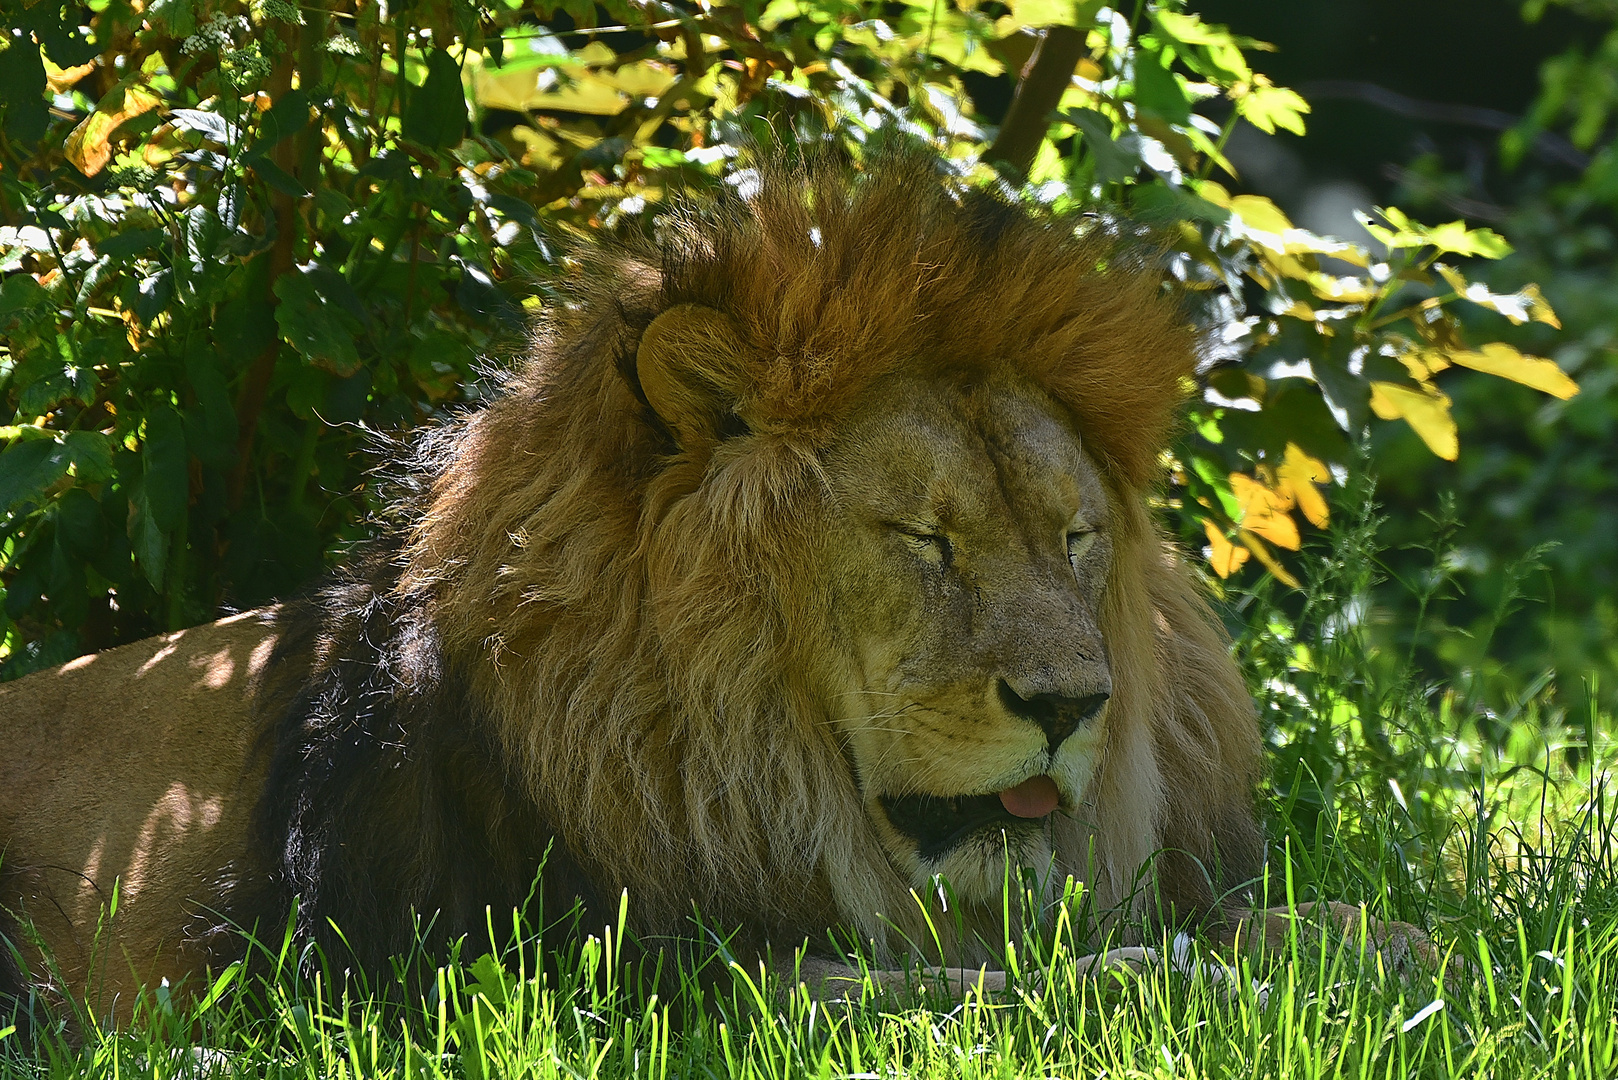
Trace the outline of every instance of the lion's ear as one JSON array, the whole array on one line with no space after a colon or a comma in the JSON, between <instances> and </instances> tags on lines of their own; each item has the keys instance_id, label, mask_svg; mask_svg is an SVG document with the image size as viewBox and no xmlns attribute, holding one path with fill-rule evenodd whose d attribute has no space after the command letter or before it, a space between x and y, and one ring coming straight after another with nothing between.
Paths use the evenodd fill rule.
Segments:
<instances>
[{"instance_id":1,"label":"lion's ear","mask_svg":"<svg viewBox=\"0 0 1618 1080\"><path fill-rule=\"evenodd\" d=\"M636 370L646 402L676 437L682 449L689 450L715 443L734 430L739 421L734 408L742 397L746 375L745 346L732 320L721 311L694 304L680 304L656 316L643 332L636 356Z\"/></svg>"}]
</instances>

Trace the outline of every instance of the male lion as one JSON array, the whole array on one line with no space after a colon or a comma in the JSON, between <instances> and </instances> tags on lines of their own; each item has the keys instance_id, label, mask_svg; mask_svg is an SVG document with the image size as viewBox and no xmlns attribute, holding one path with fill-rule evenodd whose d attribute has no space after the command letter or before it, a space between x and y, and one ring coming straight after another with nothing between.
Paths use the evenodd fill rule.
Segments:
<instances>
[{"instance_id":1,"label":"male lion","mask_svg":"<svg viewBox=\"0 0 1618 1080\"><path fill-rule=\"evenodd\" d=\"M1102 908L1128 906L1146 866L1155 896L1179 915L1213 917L1259 871L1263 846L1253 809L1261 746L1248 694L1191 576L1156 530L1147 508L1166 435L1194 363L1193 335L1149 262L1097 226L1044 217L980 192L952 195L914 161L866 169L765 169L750 197L674 215L658 247L595 253L574 301L551 312L500 398L426 438L398 526L309 598L109 651L0 687L2 906L42 934L64 986L121 1015L139 986L190 977L242 950L232 926L277 927L296 896L298 932L375 970L414 941L420 915L438 940L484 931L486 912L523 904L538 872L548 912L580 902L603 919L626 888L639 937L692 937L692 910L750 951L824 941L831 929L902 958L906 944L932 941L914 891L938 908L944 962L991 961L1002 932L1002 889L1029 866L1051 899L1068 876L1084 881ZM38 953L18 939L31 975L13 971L9 993L48 979ZM117 916L97 931L116 884Z\"/></svg>"}]
</instances>

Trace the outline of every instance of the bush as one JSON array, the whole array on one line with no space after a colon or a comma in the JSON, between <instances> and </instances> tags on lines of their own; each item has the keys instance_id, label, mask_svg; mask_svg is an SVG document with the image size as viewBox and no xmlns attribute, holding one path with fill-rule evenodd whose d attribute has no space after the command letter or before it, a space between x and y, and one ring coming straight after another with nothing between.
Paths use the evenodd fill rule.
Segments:
<instances>
[{"instance_id":1,"label":"bush","mask_svg":"<svg viewBox=\"0 0 1618 1080\"><path fill-rule=\"evenodd\" d=\"M1501 238L1454 223L1428 228L1389 208L1377 229L1386 257L1295 229L1274 205L1211 180L1236 120L1301 131L1307 104L1251 68L1246 52L1261 48L1162 0L1122 12L1097 3L913 3L869 8L833 0L754 0L723 6L502 0L388 7L359 0L299 9L281 0L97 0L6 6L0 153L0 576L5 677L291 592L365 530L373 496L361 448L371 432L411 428L479 395L478 358L518 348L524 318L592 233L651 229L670 192L746 182L748 145L805 143L859 159L881 140L923 143L938 155L941 184L1018 184L1028 200L1169 244L1163 267L1210 328L1208 362L1182 451L1166 464L1169 506L1221 576L1251 560L1295 584L1302 531L1327 521L1320 489L1353 462L1351 448L1374 418L1405 420L1440 457L1457 454L1457 433L1439 371L1469 366L1566 397L1576 389L1558 367L1500 343L1471 348L1452 309L1464 301L1522 320L1556 321L1533 287L1498 295L1464 279L1461 260L1503 255Z\"/></svg>"}]
</instances>

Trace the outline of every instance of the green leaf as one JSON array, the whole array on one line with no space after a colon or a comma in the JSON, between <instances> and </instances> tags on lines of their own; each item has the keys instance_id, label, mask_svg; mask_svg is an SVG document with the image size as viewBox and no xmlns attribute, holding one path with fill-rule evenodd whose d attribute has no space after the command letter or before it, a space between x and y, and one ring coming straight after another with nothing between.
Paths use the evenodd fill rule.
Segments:
<instances>
[{"instance_id":1,"label":"green leaf","mask_svg":"<svg viewBox=\"0 0 1618 1080\"><path fill-rule=\"evenodd\" d=\"M326 302L306 273L285 274L275 282L274 292L281 302L276 309L276 320L283 338L310 363L340 376L350 375L359 368L361 361L350 330L345 323L346 313L342 313Z\"/></svg>"},{"instance_id":2,"label":"green leaf","mask_svg":"<svg viewBox=\"0 0 1618 1080\"><path fill-rule=\"evenodd\" d=\"M107 435L98 431L70 431L62 437L78 480L87 483L99 483L110 479L114 476L112 443Z\"/></svg>"},{"instance_id":3,"label":"green leaf","mask_svg":"<svg viewBox=\"0 0 1618 1080\"><path fill-rule=\"evenodd\" d=\"M126 260L136 255L157 250L169 238L166 230L156 228L131 230L119 233L98 242L94 246L98 255L119 261Z\"/></svg>"},{"instance_id":4,"label":"green leaf","mask_svg":"<svg viewBox=\"0 0 1618 1080\"><path fill-rule=\"evenodd\" d=\"M1135 55L1135 99L1137 104L1154 112L1169 123L1183 125L1190 121L1190 103L1178 77L1164 65L1160 54L1142 48Z\"/></svg>"},{"instance_id":5,"label":"green leaf","mask_svg":"<svg viewBox=\"0 0 1618 1080\"><path fill-rule=\"evenodd\" d=\"M238 365L246 363L264 351L276 338L277 325L273 309L259 298L242 296L221 305L213 325L213 336L221 355L231 359Z\"/></svg>"},{"instance_id":6,"label":"green leaf","mask_svg":"<svg viewBox=\"0 0 1618 1080\"><path fill-rule=\"evenodd\" d=\"M237 418L227 384L217 368L214 356L205 350L198 350L186 361L187 378L197 399L197 407L186 414L186 432L191 452L206 464L224 468L233 461L239 432Z\"/></svg>"},{"instance_id":7,"label":"green leaf","mask_svg":"<svg viewBox=\"0 0 1618 1080\"><path fill-rule=\"evenodd\" d=\"M34 438L19 440L0 454L0 511L7 510L24 499L39 495L66 473L70 458L66 448L54 440Z\"/></svg>"},{"instance_id":8,"label":"green leaf","mask_svg":"<svg viewBox=\"0 0 1618 1080\"><path fill-rule=\"evenodd\" d=\"M93 558L105 544L106 524L99 504L91 493L76 487L63 492L54 509L57 528L57 543L82 559Z\"/></svg>"},{"instance_id":9,"label":"green leaf","mask_svg":"<svg viewBox=\"0 0 1618 1080\"><path fill-rule=\"evenodd\" d=\"M451 147L460 143L465 132L467 121L467 103L462 83L459 63L445 50L434 50L427 58L428 73L424 83L410 94L404 114L402 127L405 138L431 148Z\"/></svg>"},{"instance_id":10,"label":"green leaf","mask_svg":"<svg viewBox=\"0 0 1618 1080\"><path fill-rule=\"evenodd\" d=\"M143 484L132 499L133 512L129 518L128 535L137 562L154 590L161 590L167 561L169 541L168 535L154 520Z\"/></svg>"},{"instance_id":11,"label":"green leaf","mask_svg":"<svg viewBox=\"0 0 1618 1080\"><path fill-rule=\"evenodd\" d=\"M213 267L223 231L219 218L213 210L206 205L198 204L188 209L183 216L184 226L185 250L194 270L205 271Z\"/></svg>"},{"instance_id":12,"label":"green leaf","mask_svg":"<svg viewBox=\"0 0 1618 1080\"><path fill-rule=\"evenodd\" d=\"M169 115L172 122L179 128L193 131L212 141L228 146L236 145L239 140L239 130L224 117L214 112L191 109L174 109Z\"/></svg>"},{"instance_id":13,"label":"green leaf","mask_svg":"<svg viewBox=\"0 0 1618 1080\"><path fill-rule=\"evenodd\" d=\"M12 318L46 308L51 304L49 294L29 273L8 275L0 286L0 325L7 323Z\"/></svg>"},{"instance_id":14,"label":"green leaf","mask_svg":"<svg viewBox=\"0 0 1618 1080\"><path fill-rule=\"evenodd\" d=\"M294 177L265 157L251 160L251 167L256 175L274 190L294 198L304 198L310 195L308 189Z\"/></svg>"},{"instance_id":15,"label":"green leaf","mask_svg":"<svg viewBox=\"0 0 1618 1080\"><path fill-rule=\"evenodd\" d=\"M163 532L170 532L179 527L184 519L189 502L189 458L183 425L179 414L168 405L157 405L147 413L145 435L142 452L144 469L143 496L153 521Z\"/></svg>"},{"instance_id":16,"label":"green leaf","mask_svg":"<svg viewBox=\"0 0 1618 1080\"><path fill-rule=\"evenodd\" d=\"M1103 183L1127 179L1135 175L1141 164L1140 156L1129 146L1112 138L1112 123L1106 116L1092 109L1076 108L1064 111L1061 116L1078 128L1095 161L1095 180Z\"/></svg>"},{"instance_id":17,"label":"green leaf","mask_svg":"<svg viewBox=\"0 0 1618 1080\"><path fill-rule=\"evenodd\" d=\"M294 89L283 94L261 118L258 138L255 142L250 157L261 156L281 141L301 131L308 125L310 117L310 100L308 94L301 89Z\"/></svg>"},{"instance_id":18,"label":"green leaf","mask_svg":"<svg viewBox=\"0 0 1618 1080\"><path fill-rule=\"evenodd\" d=\"M327 371L317 367L303 366L294 371L288 380L285 393L287 406L296 417L306 421L315 418L319 410L324 407L328 386L332 378Z\"/></svg>"},{"instance_id":19,"label":"green leaf","mask_svg":"<svg viewBox=\"0 0 1618 1080\"><path fill-rule=\"evenodd\" d=\"M146 17L155 24L160 26L176 39L188 38L195 30L196 24L194 9L194 0L153 0L146 8Z\"/></svg>"},{"instance_id":20,"label":"green leaf","mask_svg":"<svg viewBox=\"0 0 1618 1080\"><path fill-rule=\"evenodd\" d=\"M3 117L3 128L6 134L24 144L32 144L44 136L49 124L48 102L45 97L46 77L40 49L32 45L25 34L19 39L14 37L0 64L0 113Z\"/></svg>"}]
</instances>

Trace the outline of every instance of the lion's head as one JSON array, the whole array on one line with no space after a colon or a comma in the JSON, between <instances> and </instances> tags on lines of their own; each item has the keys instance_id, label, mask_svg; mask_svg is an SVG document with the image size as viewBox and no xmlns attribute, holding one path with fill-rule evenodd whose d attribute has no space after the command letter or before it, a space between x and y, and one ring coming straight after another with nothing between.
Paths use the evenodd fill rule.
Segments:
<instances>
[{"instance_id":1,"label":"lion's head","mask_svg":"<svg viewBox=\"0 0 1618 1080\"><path fill-rule=\"evenodd\" d=\"M1171 417L1194 363L1192 337L1148 261L1095 222L1047 218L981 193L950 194L922 167L902 161L866 171L764 169L751 196L674 218L657 252L605 257L573 304L552 315L506 396L437 443L442 460L408 552L404 586L431 594L439 630L493 717L506 754L573 854L609 896L626 886L644 927L674 927L692 911L766 935L847 927L879 939L891 923L922 941L913 889L930 898L942 873L970 930L998 924L1007 857L1049 880L1084 879L1106 904L1125 900L1145 863L1174 902L1209 909L1258 859L1250 798L1259 752L1249 701L1191 582L1151 525L1146 503Z\"/></svg>"}]
</instances>

